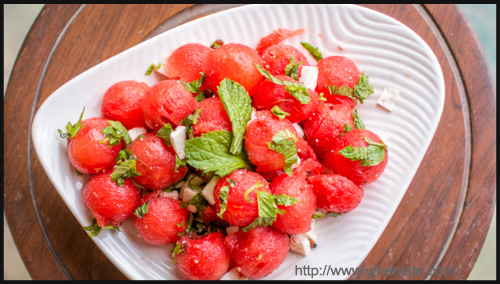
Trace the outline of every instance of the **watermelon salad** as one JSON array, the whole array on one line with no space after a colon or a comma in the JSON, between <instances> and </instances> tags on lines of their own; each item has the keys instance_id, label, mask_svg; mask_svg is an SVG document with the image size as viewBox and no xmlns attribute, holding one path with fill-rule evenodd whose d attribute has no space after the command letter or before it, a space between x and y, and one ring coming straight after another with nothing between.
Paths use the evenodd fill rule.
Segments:
<instances>
[{"instance_id":1,"label":"watermelon salad","mask_svg":"<svg viewBox=\"0 0 500 284\"><path fill-rule=\"evenodd\" d=\"M69 160L76 173L90 176L82 191L84 204L93 215L92 224L83 228L92 237L98 237L101 230L116 230L119 234L121 222L131 219L139 237L150 246L164 247L172 244L174 249L165 252L165 258L171 257L182 275L190 280L258 279L273 273L291 252L305 256L318 246L314 225L316 218L340 218L356 208L363 198L365 185L376 181L383 172L388 161L387 147L377 134L365 128L355 108L374 92L367 76L348 58L341 56L322 57L321 51L306 42L293 46L281 43L287 38L304 34L305 29L289 30L281 28L262 38L255 48L237 43L226 43L218 39L209 47L195 42L180 46L159 64L152 64L145 74L158 73L164 78L152 86L132 79L116 82L103 94L102 116L83 119L85 107L76 123L67 122L66 131L58 130L61 137L67 139L67 152Z\"/></svg>"}]
</instances>

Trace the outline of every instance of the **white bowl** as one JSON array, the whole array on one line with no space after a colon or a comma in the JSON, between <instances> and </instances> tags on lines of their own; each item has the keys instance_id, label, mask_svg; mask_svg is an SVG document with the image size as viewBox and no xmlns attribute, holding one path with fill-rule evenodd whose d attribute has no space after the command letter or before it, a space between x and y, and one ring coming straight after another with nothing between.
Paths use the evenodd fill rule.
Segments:
<instances>
[{"instance_id":1,"label":"white bowl","mask_svg":"<svg viewBox=\"0 0 500 284\"><path fill-rule=\"evenodd\" d=\"M89 226L92 215L84 206L81 189L89 177L77 175L68 160L66 139L60 139L57 129L63 129L68 121L76 123L84 105L86 109L83 119L102 115L100 107L103 95L110 86L118 81L133 79L153 85L159 79L143 74L152 63L157 63L182 44L196 42L209 46L216 39L244 44L255 48L260 38L279 28L295 29L303 27L307 33L283 41L304 52L311 64L316 63L299 43L305 41L318 48L323 56L340 55L351 58L368 77L375 91L357 110L367 129L379 134L388 146L389 160L385 171L377 181L364 187L365 193L362 201L355 210L337 218L326 217L315 222L319 245L306 258L291 252L284 263L264 279L347 279L350 275L333 275L333 268L357 268L373 247L391 218L415 174L434 135L443 110L445 95L443 75L439 63L429 46L415 33L403 24L384 14L355 5L254 5L235 8L207 16L172 29L123 52L95 66L76 77L55 91L40 107L34 119L32 130L33 143L40 162L57 191L82 226ZM130 279L183 279L171 258L172 245L160 247L152 246L139 239L131 221L124 221L120 232L105 230L92 239L108 258ZM376 100L383 88L395 88L401 93L394 111L389 112L376 105ZM298 269L307 266L319 273L313 277Z\"/></svg>"}]
</instances>

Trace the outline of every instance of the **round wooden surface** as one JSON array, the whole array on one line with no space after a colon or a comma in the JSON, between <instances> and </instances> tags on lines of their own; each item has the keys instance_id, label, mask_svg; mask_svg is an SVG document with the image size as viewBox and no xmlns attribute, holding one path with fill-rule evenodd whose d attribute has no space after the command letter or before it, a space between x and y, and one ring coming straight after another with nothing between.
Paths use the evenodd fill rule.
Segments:
<instances>
[{"instance_id":1,"label":"round wooden surface","mask_svg":"<svg viewBox=\"0 0 500 284\"><path fill-rule=\"evenodd\" d=\"M449 275L418 276L404 275L371 275L350 276L353 279L466 279L475 263L484 241L491 219L496 199L496 91L485 57L474 32L459 7L455 5L377 5L363 5L391 16L408 26L423 38L435 53L443 70L446 87L446 97L444 111L436 133L418 171L393 217L381 237L360 267L364 268L423 268L425 272L430 268L458 268L457 274ZM82 229L48 179L35 154L31 140L31 123L37 109L50 94L72 78L93 66L151 37L188 21L235 6L230 5L46 5L32 27L22 47L13 70L4 101L4 204L7 220L22 258L34 280L94 279L118 280L127 279L105 256Z\"/></svg>"}]
</instances>

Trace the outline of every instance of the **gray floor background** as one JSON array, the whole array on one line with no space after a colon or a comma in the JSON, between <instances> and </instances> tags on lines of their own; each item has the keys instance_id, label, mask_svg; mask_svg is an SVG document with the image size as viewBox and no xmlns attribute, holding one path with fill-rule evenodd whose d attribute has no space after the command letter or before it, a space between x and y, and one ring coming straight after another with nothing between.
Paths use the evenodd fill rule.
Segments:
<instances>
[{"instance_id":1,"label":"gray floor background","mask_svg":"<svg viewBox=\"0 0 500 284\"><path fill-rule=\"evenodd\" d=\"M44 5L42 4L4 4L4 95L13 65L23 41L36 18ZM492 4L460 4L460 6L466 14L480 41L490 66L491 71L496 83L496 5ZM496 280L496 210L484 245L477 261L468 279L471 280ZM4 280L32 280L24 265L20 257L9 230L4 213Z\"/></svg>"}]
</instances>

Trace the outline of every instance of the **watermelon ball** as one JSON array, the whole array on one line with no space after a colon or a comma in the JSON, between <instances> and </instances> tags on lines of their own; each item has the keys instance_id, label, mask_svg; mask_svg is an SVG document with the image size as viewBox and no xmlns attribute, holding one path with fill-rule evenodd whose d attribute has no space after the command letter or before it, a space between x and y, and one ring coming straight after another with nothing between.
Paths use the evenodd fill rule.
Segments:
<instances>
[{"instance_id":1,"label":"watermelon ball","mask_svg":"<svg viewBox=\"0 0 500 284\"><path fill-rule=\"evenodd\" d=\"M189 43L181 46L172 52L166 61L163 67L163 73L168 77L182 80L188 83L199 79L201 76L200 72L203 72L203 63L208 54L214 51L210 48L198 43ZM201 92L207 85L205 82L200 88Z\"/></svg>"},{"instance_id":2,"label":"watermelon ball","mask_svg":"<svg viewBox=\"0 0 500 284\"><path fill-rule=\"evenodd\" d=\"M199 104L200 113L197 119L197 123L193 125L193 135L196 137L200 136L205 133L210 132L223 130L231 132L232 130L232 125L228 115L219 97L217 96L216 96L202 100Z\"/></svg>"},{"instance_id":3,"label":"watermelon ball","mask_svg":"<svg viewBox=\"0 0 500 284\"><path fill-rule=\"evenodd\" d=\"M74 168L79 172L85 174L95 174L111 168L115 165L119 151L122 150L125 144L123 143L116 145L110 147L109 142L100 143L104 138L101 130L110 125L108 119L96 117L85 120L81 122L82 127L73 138L69 137L67 147L69 161Z\"/></svg>"},{"instance_id":4,"label":"watermelon ball","mask_svg":"<svg viewBox=\"0 0 500 284\"><path fill-rule=\"evenodd\" d=\"M250 161L257 167L256 171L261 172L269 172L283 169L285 165L285 160L284 155L269 148L268 143L270 143L277 132L284 130L289 130L297 138L297 133L291 122L286 119L287 118L281 120L276 116L272 114L270 110L264 110L262 111L257 111L255 119L250 121L247 127L245 138L245 145Z\"/></svg>"},{"instance_id":5,"label":"watermelon ball","mask_svg":"<svg viewBox=\"0 0 500 284\"><path fill-rule=\"evenodd\" d=\"M109 88L104 95L102 105L102 112L104 117L108 119L121 122L127 129L138 127L146 127L142 111L142 100L145 93L149 88L147 84L142 82L138 82L134 80L128 80L126 81L121 81L116 83Z\"/></svg>"},{"instance_id":6,"label":"watermelon ball","mask_svg":"<svg viewBox=\"0 0 500 284\"><path fill-rule=\"evenodd\" d=\"M241 169L233 172L218 181L213 192L215 202L216 210L218 214L221 212L221 191L223 186L228 186L229 190L227 200L225 201L226 209L222 215L224 220L232 226L244 227L250 225L258 216L258 207L256 191L265 191L270 193L267 181L261 176L258 173L249 171L245 169ZM245 199L245 193L254 186L255 188L248 193Z\"/></svg>"},{"instance_id":7,"label":"watermelon ball","mask_svg":"<svg viewBox=\"0 0 500 284\"><path fill-rule=\"evenodd\" d=\"M309 145L312 147L316 154L320 159L324 156L325 152L330 151L336 144L347 123L352 128L354 128L354 123L353 110L345 104L336 104L325 103L320 105L318 112L307 119L303 123L303 128Z\"/></svg>"},{"instance_id":8,"label":"watermelon ball","mask_svg":"<svg viewBox=\"0 0 500 284\"><path fill-rule=\"evenodd\" d=\"M301 162L298 167L293 170L293 175L296 176L301 177L305 179L311 176L318 175L324 172L323 165L322 167L321 163L314 159L309 159L305 160L301 160Z\"/></svg>"},{"instance_id":9,"label":"watermelon ball","mask_svg":"<svg viewBox=\"0 0 500 284\"><path fill-rule=\"evenodd\" d=\"M349 179L340 175L334 174L323 174L310 177L308 179L313 188L317 198L317 207L329 213L333 213L337 214L346 213L351 211L358 206L363 196L364 192L360 187L356 185Z\"/></svg>"},{"instance_id":10,"label":"watermelon ball","mask_svg":"<svg viewBox=\"0 0 500 284\"><path fill-rule=\"evenodd\" d=\"M240 273L250 278L255 279L263 278L271 273L283 263L287 256L289 249L289 239L288 235L272 227L262 227L262 226L250 230L246 232L240 230L235 233L226 236L225 240L226 246L232 258L235 262L237 267L241 269Z\"/></svg>"},{"instance_id":11,"label":"watermelon ball","mask_svg":"<svg viewBox=\"0 0 500 284\"><path fill-rule=\"evenodd\" d=\"M122 187L111 180L112 169L93 175L83 188L83 197L85 206L90 210L96 219L98 226L102 228L108 226L119 227L121 222L129 218L133 213L139 204L141 197L141 191L130 179L126 179Z\"/></svg>"},{"instance_id":12,"label":"watermelon ball","mask_svg":"<svg viewBox=\"0 0 500 284\"><path fill-rule=\"evenodd\" d=\"M297 142L296 140L297 154L300 159L308 159L317 160L317 157L313 149L305 139L299 138L298 138Z\"/></svg>"},{"instance_id":13,"label":"watermelon ball","mask_svg":"<svg viewBox=\"0 0 500 284\"><path fill-rule=\"evenodd\" d=\"M349 146L354 147L368 147L369 145L365 139L366 138L376 143L383 143L378 135L367 129L354 129L342 135L333 150L327 151L322 162L323 166L325 167L325 171L339 174L348 178L353 181L356 185L360 186L371 183L377 180L383 172L388 162L388 153L386 147L376 147L380 150L383 149L383 158L380 163L371 165L363 165L363 160L351 160L340 153L340 151Z\"/></svg>"},{"instance_id":14,"label":"watermelon ball","mask_svg":"<svg viewBox=\"0 0 500 284\"><path fill-rule=\"evenodd\" d=\"M298 66L297 71L297 76L301 75L302 66L309 66L309 63L306 57L296 48L292 46L283 44L275 44L265 49L261 55L263 62L263 67L270 72L273 76L280 75L288 75L285 73L287 65L291 63L290 59L291 57L294 63L295 64L303 63Z\"/></svg>"},{"instance_id":15,"label":"watermelon ball","mask_svg":"<svg viewBox=\"0 0 500 284\"><path fill-rule=\"evenodd\" d=\"M179 251L174 250L173 256L182 275L189 280L219 280L228 270L231 260L230 256L224 242L224 235L218 232L214 232L204 236L193 233L183 235L177 240L176 245L179 249Z\"/></svg>"},{"instance_id":16,"label":"watermelon ball","mask_svg":"<svg viewBox=\"0 0 500 284\"><path fill-rule=\"evenodd\" d=\"M149 128L156 132L158 130L167 123L173 124L172 126L177 125L197 108L197 101L179 80L164 80L157 83L147 90L143 98L142 109L145 122Z\"/></svg>"},{"instance_id":17,"label":"watermelon ball","mask_svg":"<svg viewBox=\"0 0 500 284\"><path fill-rule=\"evenodd\" d=\"M287 234L299 234L308 232L311 228L311 219L316 210L316 197L310 184L303 177L295 176L289 176L285 174L274 179L269 185L272 193L277 196L282 194L293 197L300 201L290 206L277 205L278 208L285 210L284 215L278 214L276 221L271 225L275 228Z\"/></svg>"},{"instance_id":18,"label":"watermelon ball","mask_svg":"<svg viewBox=\"0 0 500 284\"><path fill-rule=\"evenodd\" d=\"M136 170L141 175L133 177L133 180L142 186L150 190L154 191L163 189L180 180L185 176L188 170L187 167L181 166L178 167L177 171L175 170L176 160L176 154L173 148L167 145L162 138L158 137L153 133L147 133L143 136L138 138L131 143L128 148L136 158Z\"/></svg>"},{"instance_id":19,"label":"watermelon ball","mask_svg":"<svg viewBox=\"0 0 500 284\"><path fill-rule=\"evenodd\" d=\"M318 94L313 90L307 89L311 99L307 104L303 104L295 98L286 90L284 85L277 84L266 78L258 86L252 97L254 105L259 109L264 109L271 110L276 105L283 111L289 114L286 118L291 122L294 123L303 121L317 111L318 107ZM277 75L275 78L290 82L295 82L297 81L288 76L284 75Z\"/></svg>"},{"instance_id":20,"label":"watermelon ball","mask_svg":"<svg viewBox=\"0 0 500 284\"><path fill-rule=\"evenodd\" d=\"M346 104L353 108L354 108L357 102L348 97L339 95L331 95L327 87L328 86L346 86L353 89L359 80L361 72L352 60L342 56L331 56L322 59L317 63L318 71L318 75L316 91L319 93L323 93L328 102L334 104Z\"/></svg>"},{"instance_id":21,"label":"watermelon ball","mask_svg":"<svg viewBox=\"0 0 500 284\"><path fill-rule=\"evenodd\" d=\"M223 79L227 78L238 83L246 89L251 97L254 89L263 78L263 77L254 64L258 64L262 66L262 60L259 54L253 49L245 45L234 43L229 43L218 47L212 52L207 55L203 64L203 71L206 75L205 80L210 90L217 93L219 84Z\"/></svg>"},{"instance_id":22,"label":"watermelon ball","mask_svg":"<svg viewBox=\"0 0 500 284\"><path fill-rule=\"evenodd\" d=\"M161 192L153 192L144 196L140 201L140 207L147 203L147 212L144 214L137 214L142 217L138 217L135 213L132 217L134 226L140 238L151 245L160 246L174 243L177 239L177 234L185 231L189 215L189 211L181 206L181 202L177 198L165 197L161 195Z\"/></svg>"}]
</instances>

